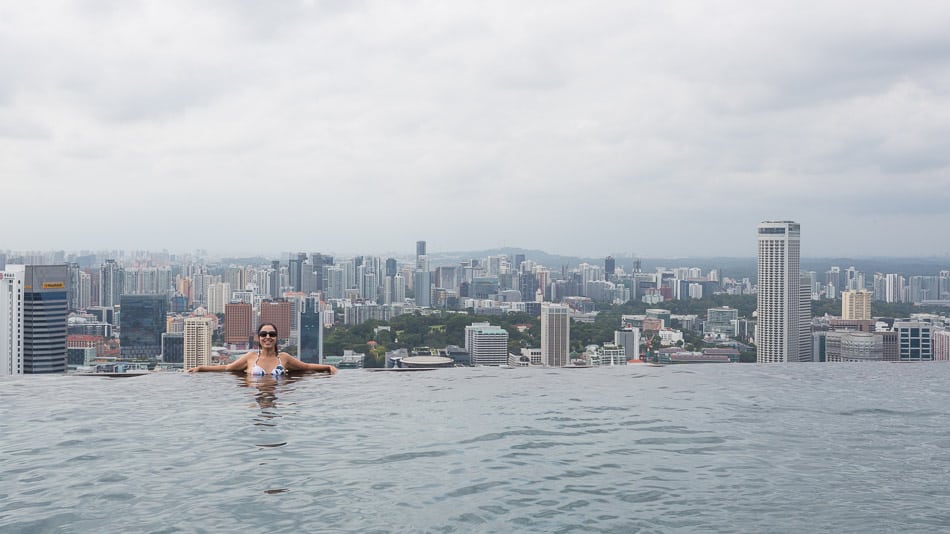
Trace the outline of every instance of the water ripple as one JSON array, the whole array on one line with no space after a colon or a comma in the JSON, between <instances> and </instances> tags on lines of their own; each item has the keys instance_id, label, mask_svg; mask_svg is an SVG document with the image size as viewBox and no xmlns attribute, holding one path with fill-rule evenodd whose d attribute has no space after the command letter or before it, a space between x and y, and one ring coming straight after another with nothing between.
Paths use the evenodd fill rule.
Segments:
<instances>
[{"instance_id":1,"label":"water ripple","mask_svg":"<svg viewBox=\"0 0 950 534\"><path fill-rule=\"evenodd\" d=\"M950 443L950 365L870 365L724 366L596 369L584 373L556 370L449 369L426 373L369 373L342 371L335 377L254 384L226 375L150 375L131 381L91 381L68 377L0 377L0 395L6 409L0 429L0 532L142 531L167 532L263 531L400 532L944 532L950 529L949 503ZM175 398L172 408L161 400Z\"/></svg>"}]
</instances>

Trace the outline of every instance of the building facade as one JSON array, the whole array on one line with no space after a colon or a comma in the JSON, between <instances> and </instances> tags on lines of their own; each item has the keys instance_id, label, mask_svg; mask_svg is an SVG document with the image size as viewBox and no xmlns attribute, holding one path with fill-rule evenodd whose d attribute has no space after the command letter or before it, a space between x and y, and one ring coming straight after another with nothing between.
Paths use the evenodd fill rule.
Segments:
<instances>
[{"instance_id":1,"label":"building facade","mask_svg":"<svg viewBox=\"0 0 950 534\"><path fill-rule=\"evenodd\" d=\"M24 265L23 322L23 368L25 374L64 373L67 369L67 319L68 307L67 284L67 265Z\"/></svg>"},{"instance_id":2,"label":"building facade","mask_svg":"<svg viewBox=\"0 0 950 534\"><path fill-rule=\"evenodd\" d=\"M804 335L810 322L801 316L803 312L800 269L800 224L790 221L764 221L758 225L758 244L757 267L758 278L757 301L757 361L761 363L780 363L798 361L811 361L811 356L810 335Z\"/></svg>"},{"instance_id":3,"label":"building facade","mask_svg":"<svg viewBox=\"0 0 950 534\"><path fill-rule=\"evenodd\" d=\"M254 336L253 309L251 303L240 302L225 304L224 342L229 345L233 345L248 348Z\"/></svg>"},{"instance_id":4,"label":"building facade","mask_svg":"<svg viewBox=\"0 0 950 534\"><path fill-rule=\"evenodd\" d=\"M120 295L120 349L122 358L149 358L158 357L161 353L161 335L166 332L167 300L164 295Z\"/></svg>"},{"instance_id":5,"label":"building facade","mask_svg":"<svg viewBox=\"0 0 950 534\"><path fill-rule=\"evenodd\" d=\"M469 352L472 365L498 366L508 364L508 333L505 329L486 323L474 323L465 327L465 349Z\"/></svg>"},{"instance_id":6,"label":"building facade","mask_svg":"<svg viewBox=\"0 0 950 534\"><path fill-rule=\"evenodd\" d=\"M23 266L11 266L5 270L0 270L0 376L7 375L22 375L24 371L23 366L23 299L24 295L23 280Z\"/></svg>"},{"instance_id":7,"label":"building facade","mask_svg":"<svg viewBox=\"0 0 950 534\"><path fill-rule=\"evenodd\" d=\"M541 306L541 340L542 362L544 366L559 367L568 365L570 356L570 322L569 307L544 301Z\"/></svg>"},{"instance_id":8,"label":"building facade","mask_svg":"<svg viewBox=\"0 0 950 534\"><path fill-rule=\"evenodd\" d=\"M866 290L853 290L841 292L842 306L841 318L845 320L871 320L871 302L873 293Z\"/></svg>"},{"instance_id":9,"label":"building facade","mask_svg":"<svg viewBox=\"0 0 950 534\"><path fill-rule=\"evenodd\" d=\"M211 362L212 336L214 326L213 320L209 317L189 317L184 320L183 349L183 362L186 369L201 365L209 365Z\"/></svg>"},{"instance_id":10,"label":"building facade","mask_svg":"<svg viewBox=\"0 0 950 534\"><path fill-rule=\"evenodd\" d=\"M898 337L899 361L908 361L913 362L933 360L932 343L932 339L931 335L932 327L930 324L916 321L898 321L894 323L893 328Z\"/></svg>"}]
</instances>

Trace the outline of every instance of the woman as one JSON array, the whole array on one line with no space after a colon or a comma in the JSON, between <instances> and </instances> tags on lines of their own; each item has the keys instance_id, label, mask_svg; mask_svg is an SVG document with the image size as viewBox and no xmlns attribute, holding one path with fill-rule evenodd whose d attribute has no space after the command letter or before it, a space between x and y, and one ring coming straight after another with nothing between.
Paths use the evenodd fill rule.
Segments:
<instances>
[{"instance_id":1,"label":"woman","mask_svg":"<svg viewBox=\"0 0 950 534\"><path fill-rule=\"evenodd\" d=\"M337 368L331 365L326 365L305 363L285 352L279 352L277 348L278 333L276 326L271 323L263 323L258 330L258 336L259 350L246 353L230 364L224 365L201 365L188 369L189 372L236 371L243 371L250 376L283 376L290 370L324 372L332 375L337 372Z\"/></svg>"}]
</instances>

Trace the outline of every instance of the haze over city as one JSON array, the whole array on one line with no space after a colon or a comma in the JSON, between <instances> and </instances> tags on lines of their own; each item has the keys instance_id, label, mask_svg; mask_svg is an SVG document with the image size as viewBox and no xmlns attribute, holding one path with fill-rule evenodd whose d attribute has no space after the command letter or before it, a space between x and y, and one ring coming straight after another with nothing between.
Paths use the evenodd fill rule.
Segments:
<instances>
[{"instance_id":1,"label":"haze over city","mask_svg":"<svg viewBox=\"0 0 950 534\"><path fill-rule=\"evenodd\" d=\"M23 230L5 233L0 249L202 249L221 254L251 254L310 249L349 253L407 252L415 239L426 238L432 251L516 246L580 256L626 253L648 256L753 256L758 221L789 218L802 224L802 256L943 256L950 252L931 229L946 227L950 190L950 35L945 31L950 7L946 2L797 4L556 2L418 3L312 1L277 3L106 2L73 4L6 3L0 7L0 198L5 223Z\"/></svg>"}]
</instances>

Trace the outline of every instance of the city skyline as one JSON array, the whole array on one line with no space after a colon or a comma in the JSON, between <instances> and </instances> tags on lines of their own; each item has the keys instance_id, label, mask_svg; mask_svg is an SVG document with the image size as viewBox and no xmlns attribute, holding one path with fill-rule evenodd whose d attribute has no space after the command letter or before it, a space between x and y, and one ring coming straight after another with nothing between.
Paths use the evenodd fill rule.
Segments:
<instances>
[{"instance_id":1,"label":"city skyline","mask_svg":"<svg viewBox=\"0 0 950 534\"><path fill-rule=\"evenodd\" d=\"M5 77L0 81L0 175L5 225L31 229L4 234L3 249L204 249L221 254L294 250L311 243L340 253L403 250L424 235L431 251L527 244L557 254L591 257L620 253L642 256L754 256L754 224L765 219L793 219L806 228L801 256L946 256L950 250L924 229L944 227L950 191L950 156L945 149L950 130L950 39L941 22L950 16L950 4L934 2L862 5L830 3L804 9L792 2L757 7L735 1L716 4L490 3L419 4L357 3L210 4L125 2L116 4L30 6L14 3L0 7ZM220 224L234 215L243 219L236 227Z\"/></svg>"}]
</instances>

